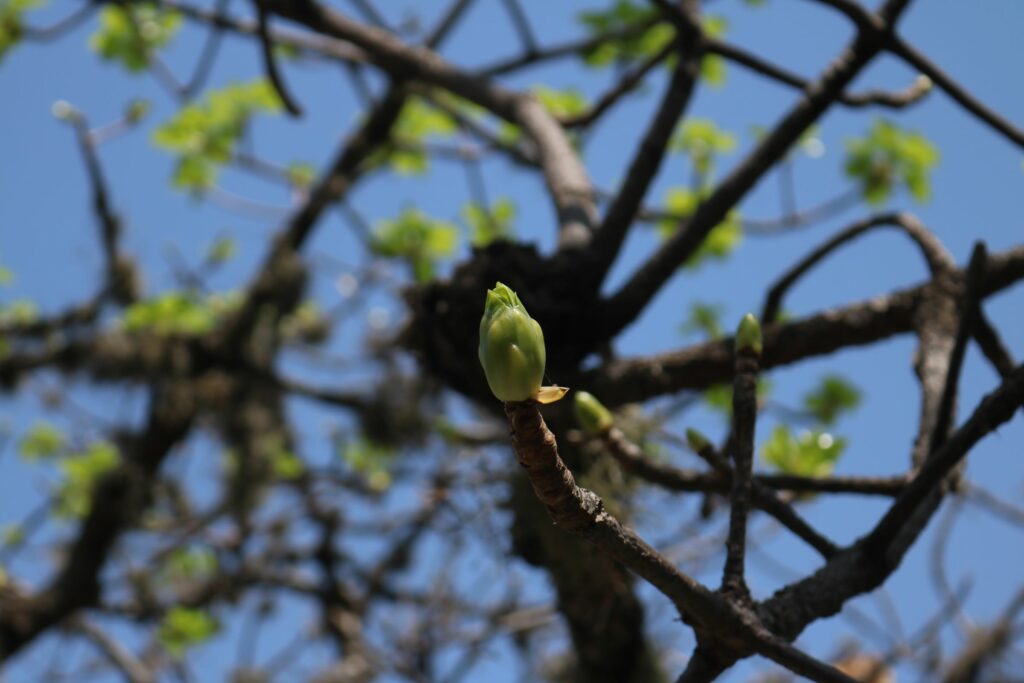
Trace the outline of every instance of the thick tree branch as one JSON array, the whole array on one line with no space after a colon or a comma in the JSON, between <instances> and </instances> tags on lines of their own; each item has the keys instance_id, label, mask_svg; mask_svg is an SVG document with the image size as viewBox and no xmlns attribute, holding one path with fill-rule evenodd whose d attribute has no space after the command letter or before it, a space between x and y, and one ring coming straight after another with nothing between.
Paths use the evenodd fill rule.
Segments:
<instances>
[{"instance_id":1,"label":"thick tree branch","mask_svg":"<svg viewBox=\"0 0 1024 683\"><path fill-rule=\"evenodd\" d=\"M862 31L816 82L809 85L798 102L748 156L697 209L693 216L649 259L639 267L624 285L609 298L604 313L603 339L610 339L637 318L658 291L704 240L706 236L788 150L798 140L800 135L830 107L859 73L884 47L885 34ZM881 10L887 12L903 3L889 2Z\"/></svg>"},{"instance_id":2,"label":"thick tree branch","mask_svg":"<svg viewBox=\"0 0 1024 683\"><path fill-rule=\"evenodd\" d=\"M764 328L764 355L761 367L770 368L790 364L806 358L828 354L842 348L868 344L912 330L914 314L928 284L923 284L786 323L769 325ZM730 376L732 339L723 339L692 346L682 350L644 358L617 360L584 374L577 384L588 387L596 394L606 398L611 407L690 389L705 389L713 384L728 381ZM988 296L1024 279L1024 247L1016 247L990 257L980 292L982 297ZM952 277L962 278L965 272L958 270Z\"/></svg>"},{"instance_id":3,"label":"thick tree branch","mask_svg":"<svg viewBox=\"0 0 1024 683\"><path fill-rule=\"evenodd\" d=\"M626 173L623 184L609 206L589 248L588 259L593 264L585 270L585 275L595 288L600 285L619 252L623 241L666 154L670 138L690 99L698 73L701 53L699 35L691 31L689 36L679 38L681 43L673 73L662 100L641 141Z\"/></svg>"},{"instance_id":4,"label":"thick tree branch","mask_svg":"<svg viewBox=\"0 0 1024 683\"><path fill-rule=\"evenodd\" d=\"M444 88L489 110L497 116L522 127L536 145L549 192L556 208L561 246L585 244L596 221L596 209L588 176L562 128L535 98L508 90L450 64L434 52L424 47L407 45L387 31L359 24L329 9L310 2L277 2L271 3L276 13L304 25L312 30L349 42L366 51L372 61L394 78L420 81Z\"/></svg>"},{"instance_id":5,"label":"thick tree branch","mask_svg":"<svg viewBox=\"0 0 1024 683\"><path fill-rule=\"evenodd\" d=\"M840 247L879 227L893 227L901 230L915 242L922 254L930 271L934 275L940 271L955 268L955 262L938 239L914 217L904 213L878 215L860 221L841 231L832 238L814 250L790 269L770 288L763 307L761 320L766 324L774 322L781 307L783 298L790 288L813 268L822 262L824 258Z\"/></svg>"}]
</instances>

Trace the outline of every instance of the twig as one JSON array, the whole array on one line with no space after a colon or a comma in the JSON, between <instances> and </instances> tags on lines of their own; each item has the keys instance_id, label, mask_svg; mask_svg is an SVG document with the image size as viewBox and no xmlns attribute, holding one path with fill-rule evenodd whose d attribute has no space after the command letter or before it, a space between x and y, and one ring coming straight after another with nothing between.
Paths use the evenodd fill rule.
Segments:
<instances>
[{"instance_id":1,"label":"twig","mask_svg":"<svg viewBox=\"0 0 1024 683\"><path fill-rule=\"evenodd\" d=\"M745 579L745 557L747 522L752 496L752 473L754 438L757 410L757 382L761 349L759 340L757 346L737 344L735 352L733 391L733 427L729 447L732 455L733 473L730 501L731 505L729 529L726 544L726 558L723 572L722 591L741 601L749 600L749 591Z\"/></svg>"},{"instance_id":2,"label":"twig","mask_svg":"<svg viewBox=\"0 0 1024 683\"><path fill-rule=\"evenodd\" d=\"M611 339L636 318L650 300L700 245L709 233L777 161L783 157L792 145L835 101L858 74L884 47L884 35L862 32L832 63L819 80L805 90L804 95L776 126L698 208L682 229L636 269L626 282L601 306L603 323L601 339ZM882 10L902 4L889 2Z\"/></svg>"},{"instance_id":3,"label":"twig","mask_svg":"<svg viewBox=\"0 0 1024 683\"><path fill-rule=\"evenodd\" d=\"M705 42L709 53L715 54L773 80L803 91L811 85L809 81L738 47L715 38L708 37ZM909 86L900 92L891 92L879 90L871 90L850 94L844 93L837 98L837 102L852 108L858 108L870 106L881 106L892 109L901 109L920 101L930 92L930 84L925 80L917 79Z\"/></svg>"},{"instance_id":4,"label":"twig","mask_svg":"<svg viewBox=\"0 0 1024 683\"><path fill-rule=\"evenodd\" d=\"M916 243L925 259L930 271L934 274L939 271L953 266L952 259L940 242L917 219L907 214L896 213L877 215L860 221L837 233L834 237L815 249L790 269L770 288L762 310L761 318L764 323L768 324L775 321L784 296L793 285L826 257L836 250L868 232L881 227L897 228L902 231Z\"/></svg>"},{"instance_id":5,"label":"twig","mask_svg":"<svg viewBox=\"0 0 1024 683\"><path fill-rule=\"evenodd\" d=\"M607 273L631 225L647 191L663 162L671 135L690 98L698 74L700 53L698 39L690 38L687 44L680 45L678 60L660 105L650 123L625 175L626 180L612 201L591 243L588 255L593 264L587 269L587 276L594 287L598 287Z\"/></svg>"},{"instance_id":6,"label":"twig","mask_svg":"<svg viewBox=\"0 0 1024 683\"><path fill-rule=\"evenodd\" d=\"M269 30L269 13L265 0L253 0L257 13L257 28L264 68L269 81L276 92L286 111L293 117L297 118L302 116L302 110L290 93L284 82L279 70L274 52L274 45Z\"/></svg>"},{"instance_id":7,"label":"twig","mask_svg":"<svg viewBox=\"0 0 1024 683\"><path fill-rule=\"evenodd\" d=\"M1024 131L1016 127L996 112L988 108L923 54L897 36L893 36L889 42L888 48L895 54L926 75L940 88L965 109L1019 147L1024 148Z\"/></svg>"}]
</instances>

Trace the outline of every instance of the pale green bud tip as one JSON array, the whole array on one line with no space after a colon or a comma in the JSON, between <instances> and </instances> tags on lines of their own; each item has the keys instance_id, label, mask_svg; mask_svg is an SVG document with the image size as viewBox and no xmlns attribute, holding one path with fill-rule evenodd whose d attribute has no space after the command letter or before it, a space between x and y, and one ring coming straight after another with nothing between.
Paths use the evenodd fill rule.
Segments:
<instances>
[{"instance_id":1,"label":"pale green bud tip","mask_svg":"<svg viewBox=\"0 0 1024 683\"><path fill-rule=\"evenodd\" d=\"M712 446L710 442L702 433L697 430L689 427L686 431L686 437L691 449L698 453L709 448Z\"/></svg>"},{"instance_id":2,"label":"pale green bud tip","mask_svg":"<svg viewBox=\"0 0 1024 683\"><path fill-rule=\"evenodd\" d=\"M501 401L523 401L537 396L543 379L546 357L543 333L538 323L530 317L516 294L509 288L500 282L487 293L484 312L480 325L479 358L492 393Z\"/></svg>"},{"instance_id":3,"label":"pale green bud tip","mask_svg":"<svg viewBox=\"0 0 1024 683\"><path fill-rule=\"evenodd\" d=\"M590 392L579 391L574 394L574 411L581 428L590 435L600 435L612 428L614 420L611 413Z\"/></svg>"},{"instance_id":4,"label":"pale green bud tip","mask_svg":"<svg viewBox=\"0 0 1024 683\"><path fill-rule=\"evenodd\" d=\"M759 322L752 314L748 313L743 318L740 323L737 331L735 343L737 350L750 350L760 356L762 352L763 346L761 328Z\"/></svg>"}]
</instances>

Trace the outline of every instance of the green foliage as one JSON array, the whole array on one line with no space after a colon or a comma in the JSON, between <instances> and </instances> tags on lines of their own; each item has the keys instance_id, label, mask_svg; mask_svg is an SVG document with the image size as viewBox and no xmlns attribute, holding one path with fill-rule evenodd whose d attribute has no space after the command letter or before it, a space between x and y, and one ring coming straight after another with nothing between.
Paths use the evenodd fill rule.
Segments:
<instances>
[{"instance_id":1,"label":"green foliage","mask_svg":"<svg viewBox=\"0 0 1024 683\"><path fill-rule=\"evenodd\" d=\"M7 548L12 548L21 545L25 539L25 529L19 524L6 524L0 532L0 546Z\"/></svg>"},{"instance_id":2,"label":"green foliage","mask_svg":"<svg viewBox=\"0 0 1024 683\"><path fill-rule=\"evenodd\" d=\"M395 455L394 450L367 439L356 439L346 444L339 450L339 454L342 459L351 469L365 477L369 486L376 491L382 491L387 489L391 483L390 465Z\"/></svg>"},{"instance_id":3,"label":"green foliage","mask_svg":"<svg viewBox=\"0 0 1024 683\"><path fill-rule=\"evenodd\" d=\"M516 215L516 208L512 200L505 198L500 198L488 208L476 202L469 202L462 209L462 217L469 229L471 244L480 247L485 246L496 239L510 237L513 233L512 223Z\"/></svg>"},{"instance_id":4,"label":"green foliage","mask_svg":"<svg viewBox=\"0 0 1024 683\"><path fill-rule=\"evenodd\" d=\"M215 575L218 568L218 561L214 552L208 548L197 546L179 547L168 555L161 570L162 578L174 583L186 583L205 579Z\"/></svg>"},{"instance_id":5,"label":"green foliage","mask_svg":"<svg viewBox=\"0 0 1024 683\"><path fill-rule=\"evenodd\" d=\"M718 155L729 153L736 149L737 139L733 133L719 129L713 121L708 119L694 118L686 121L674 134L670 143L670 150L683 153L688 156L693 169L700 179L705 182L710 181Z\"/></svg>"},{"instance_id":6,"label":"green foliage","mask_svg":"<svg viewBox=\"0 0 1024 683\"><path fill-rule=\"evenodd\" d=\"M378 255L391 258L397 258L407 262L418 282L426 282L434 277L438 260L453 255L458 237L458 227L451 222L433 219L418 209L406 208L396 219L380 221L375 227L371 248Z\"/></svg>"},{"instance_id":7,"label":"green foliage","mask_svg":"<svg viewBox=\"0 0 1024 683\"><path fill-rule=\"evenodd\" d=\"M846 140L847 154L845 165L846 174L860 185L862 195L868 203L878 205L887 201L896 187L905 186L916 200L923 202L930 197L930 173L939 160L939 153L936 147L920 133L904 131L892 122L877 119L865 137Z\"/></svg>"},{"instance_id":8,"label":"green foliage","mask_svg":"<svg viewBox=\"0 0 1024 683\"><path fill-rule=\"evenodd\" d=\"M0 62L7 52L15 46L22 37L24 29L23 14L27 11L41 5L43 0L0 0Z\"/></svg>"},{"instance_id":9,"label":"green foliage","mask_svg":"<svg viewBox=\"0 0 1024 683\"><path fill-rule=\"evenodd\" d=\"M794 436L786 425L778 425L762 447L762 457L766 463L782 473L810 477L822 477L830 474L846 446L846 440L819 430L802 432L799 436Z\"/></svg>"},{"instance_id":10,"label":"green foliage","mask_svg":"<svg viewBox=\"0 0 1024 683\"><path fill-rule=\"evenodd\" d=\"M700 75L712 88L719 88L724 86L726 78L726 61L719 55L710 54L702 57L700 68ZM728 28L728 22L724 17L717 15L704 15L702 19L702 25L705 35L715 38L722 36Z\"/></svg>"},{"instance_id":11,"label":"green foliage","mask_svg":"<svg viewBox=\"0 0 1024 683\"><path fill-rule=\"evenodd\" d=\"M183 107L174 117L154 131L153 140L156 145L177 155L178 159L172 182L176 187L200 193L214 184L219 168L231 160L236 145L244 133L251 118L258 113L274 114L281 110L282 105L272 86L263 79L244 84L233 84L210 93L204 101Z\"/></svg>"},{"instance_id":12,"label":"green foliage","mask_svg":"<svg viewBox=\"0 0 1024 683\"><path fill-rule=\"evenodd\" d=\"M830 425L834 423L841 413L855 408L859 405L861 398L861 393L858 388L839 375L827 375L822 377L818 385L815 389L804 396L803 401L805 409L824 425Z\"/></svg>"},{"instance_id":13,"label":"green foliage","mask_svg":"<svg viewBox=\"0 0 1024 683\"><path fill-rule=\"evenodd\" d=\"M417 175L425 173L429 167L429 155L423 146L429 139L449 136L457 132L457 124L448 114L420 98L413 97L407 99L393 128L392 137L397 144L380 150L373 154L367 163L372 166L387 164L392 171L400 175Z\"/></svg>"},{"instance_id":14,"label":"green foliage","mask_svg":"<svg viewBox=\"0 0 1024 683\"><path fill-rule=\"evenodd\" d=\"M644 30L627 36L619 36L603 41L593 49L583 54L584 63L590 67L599 68L647 58L656 54L672 40L673 29L667 23L656 23ZM658 17L657 9L642 3L638 4L629 0L616 0L607 10L581 12L578 16L578 20L591 36L621 32L631 27L653 23Z\"/></svg>"},{"instance_id":15,"label":"green foliage","mask_svg":"<svg viewBox=\"0 0 1024 683\"><path fill-rule=\"evenodd\" d=\"M88 513L94 488L100 479L118 465L119 453L114 445L106 441L95 441L85 451L72 454L60 462L61 480L57 492L56 516L64 518L82 518Z\"/></svg>"},{"instance_id":16,"label":"green foliage","mask_svg":"<svg viewBox=\"0 0 1024 683\"><path fill-rule=\"evenodd\" d=\"M121 322L123 329L128 332L150 332L163 335L181 334L186 335L199 335L208 332L217 324L218 312L210 299L204 300L194 293L187 291L171 291L153 298L136 303L126 309Z\"/></svg>"},{"instance_id":17,"label":"green foliage","mask_svg":"<svg viewBox=\"0 0 1024 683\"><path fill-rule=\"evenodd\" d=\"M712 340L721 338L724 333L720 321L723 311L723 306L699 302L691 302L687 318L682 325L682 332L686 335L701 333L708 339Z\"/></svg>"},{"instance_id":18,"label":"green foliage","mask_svg":"<svg viewBox=\"0 0 1024 683\"><path fill-rule=\"evenodd\" d=\"M730 210L724 221L711 230L701 245L683 266L688 269L696 269L710 260L725 260L742 242L743 232L739 211ZM700 194L685 187L678 187L667 190L664 211L672 217L658 221L657 228L659 235L665 238L672 236L678 227L680 219L688 218L696 211L702 198Z\"/></svg>"},{"instance_id":19,"label":"green foliage","mask_svg":"<svg viewBox=\"0 0 1024 683\"><path fill-rule=\"evenodd\" d=\"M51 458L61 453L67 445L67 440L62 430L50 423L43 421L38 421L28 430L19 442L18 450L20 457L28 461L36 461Z\"/></svg>"},{"instance_id":20,"label":"green foliage","mask_svg":"<svg viewBox=\"0 0 1024 683\"><path fill-rule=\"evenodd\" d=\"M172 656L179 658L190 648L201 644L220 631L220 624L206 612L196 609L179 606L174 606L165 615L158 630L158 638L160 643Z\"/></svg>"},{"instance_id":21,"label":"green foliage","mask_svg":"<svg viewBox=\"0 0 1024 683\"><path fill-rule=\"evenodd\" d=\"M231 260L234 256L237 250L237 242L233 237L223 236L214 240L207 248L204 261L212 265L221 265Z\"/></svg>"},{"instance_id":22,"label":"green foliage","mask_svg":"<svg viewBox=\"0 0 1024 683\"><path fill-rule=\"evenodd\" d=\"M14 279L14 272L9 268L0 265L0 286L7 286L13 283Z\"/></svg>"},{"instance_id":23,"label":"green foliage","mask_svg":"<svg viewBox=\"0 0 1024 683\"><path fill-rule=\"evenodd\" d=\"M279 446L270 450L270 464L271 470L276 478L284 480L294 480L301 476L305 471L305 463L294 452L282 446Z\"/></svg>"},{"instance_id":24,"label":"green foliage","mask_svg":"<svg viewBox=\"0 0 1024 683\"><path fill-rule=\"evenodd\" d=\"M168 43L178 31L182 20L178 13L159 8L151 3L125 5L107 4L102 10L99 18L100 26L89 40L90 47L102 58L120 63L127 71L138 72L149 67L153 53Z\"/></svg>"},{"instance_id":25,"label":"green foliage","mask_svg":"<svg viewBox=\"0 0 1024 683\"><path fill-rule=\"evenodd\" d=\"M534 86L531 91L541 104L554 116L559 118L576 116L586 111L588 105L585 96L575 88L557 89L541 86Z\"/></svg>"},{"instance_id":26,"label":"green foliage","mask_svg":"<svg viewBox=\"0 0 1024 683\"><path fill-rule=\"evenodd\" d=\"M30 324L38 319L38 309L34 303L26 299L17 299L8 304L0 304L0 326L21 326Z\"/></svg>"},{"instance_id":27,"label":"green foliage","mask_svg":"<svg viewBox=\"0 0 1024 683\"><path fill-rule=\"evenodd\" d=\"M323 343L328 338L330 331L330 322L321 310L318 304L312 300L305 300L282 320L281 327L282 335L287 341L296 340L311 344Z\"/></svg>"},{"instance_id":28,"label":"green foliage","mask_svg":"<svg viewBox=\"0 0 1024 683\"><path fill-rule=\"evenodd\" d=\"M286 169L289 180L294 187L299 188L306 188L311 186L316 176L316 170L312 165L302 162L291 162Z\"/></svg>"}]
</instances>

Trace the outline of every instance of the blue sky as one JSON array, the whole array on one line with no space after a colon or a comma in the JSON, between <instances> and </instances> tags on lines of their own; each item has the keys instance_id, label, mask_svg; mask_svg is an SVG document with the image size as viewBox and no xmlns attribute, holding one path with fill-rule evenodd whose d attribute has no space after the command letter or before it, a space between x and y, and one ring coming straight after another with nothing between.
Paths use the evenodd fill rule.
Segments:
<instances>
[{"instance_id":1,"label":"blue sky","mask_svg":"<svg viewBox=\"0 0 1024 683\"><path fill-rule=\"evenodd\" d=\"M49 115L54 100L68 100L98 126L117 117L129 99L141 97L153 102L152 113L140 129L103 146L101 153L117 210L125 219L125 248L141 260L149 294L173 286L172 264L179 259L195 264L215 237L229 233L239 241L238 257L210 281L215 288L236 288L252 271L279 221L246 217L193 199L169 188L172 158L151 145L149 133L177 109L152 77L127 74L86 49L93 21L51 45L21 45L0 63L0 85L6 95L0 114L0 264L16 271L16 281L0 291L0 302L29 297L44 311L56 311L90 293L102 266L83 168L70 130ZM902 113L834 108L820 123L825 155L795 160L797 197L803 207L830 198L846 188L842 170L843 140L864 133L877 115L890 116L902 126L924 132L942 151L927 205L898 195L889 206L914 211L962 264L979 237L995 252L1020 243L1024 234L1024 153L964 112L940 91ZM911 368L912 338L901 337L864 349L850 350L772 373L774 399L792 405L826 372L840 372L854 380L866 394L863 405L837 427L852 440L838 470L847 473L893 473L906 467L919 400ZM986 104L1020 125L1024 123L1024 94L1019 69L1024 53L1018 30L1024 25L1024 4L1013 0L991 0L977 5L951 0L917 1L901 23L901 33ZM638 355L677 348L685 342L678 330L691 301L721 303L729 321L759 307L767 285L814 244L873 209L862 205L820 225L772 239L749 236L729 261L677 276L616 345L620 354ZM707 2L707 11L729 17L728 40L809 78L820 72L851 35L844 19L814 4L771 0L755 11L736 0ZM321 167L359 116L359 102L341 70L331 64L286 66L287 81L308 115L297 123L282 117L257 122L254 137L257 152L282 164L300 160ZM796 316L918 283L926 274L920 258L900 235L883 231L846 248L795 288L786 305ZM948 567L955 580L973 579L967 607L979 618L992 617L1018 585L1022 533L969 505L954 530ZM700 87L689 111L737 134L740 148L720 162L720 173L735 165L752 142L750 126L770 126L794 101L795 93L730 66L724 88ZM360 186L351 201L371 221L393 217L406 205L455 221L467 197L462 168L437 160L426 178L378 177ZM597 186L614 189L666 80L660 71L651 76L643 95L617 108L586 140L583 157ZM483 167L489 193L517 201L517 234L549 250L555 242L552 215L538 180L498 160ZM515 52L517 43L497 0L480 0L443 51L455 63L479 66ZM1011 500L1021 499L1024 426L1019 417L978 446L967 465L970 478ZM339 300L334 281L363 256L339 212L327 215L306 252L319 266L312 291L326 308ZM927 576L931 534L926 535L886 587L909 632L933 615L938 603ZM40 473L19 463L10 445L0 455L0 526L19 519L40 500ZM871 526L884 507L847 498L809 503L805 512L825 533L847 542ZM521 73L506 81L511 87L575 86L591 97L602 92L608 74L593 74L571 59ZM603 2L526 3L541 44L556 42L577 31L574 16ZM258 78L260 70L256 45L229 37L208 87ZM105 420L137 422L143 409L140 394L76 387L76 395ZM1024 320L1020 286L990 301L985 308L1017 356L1024 355ZM996 384L996 376L974 349L969 350L959 405L963 416ZM856 81L854 88L904 89L917 74L891 57L883 57ZM291 199L283 189L229 170L222 185L232 192L286 210ZM625 279L657 244L653 231L637 227L630 236L610 278L610 289ZM17 435L42 413L36 390L0 397L0 415ZM767 218L779 215L778 178L770 174L740 205L744 217ZM652 536L696 502L652 494L647 507ZM179 75L189 71L203 34L189 27L168 50L167 61ZM823 657L849 629L842 619L811 627L801 642ZM803 547L776 534L765 545L765 552L804 572L815 564ZM668 161L648 198L654 203L690 177L684 161L676 156ZM292 410L315 455L326 412L296 403ZM692 641L662 603L651 626L686 653ZM201 653L210 673L230 662L235 642L226 636ZM394 21L420 6L429 20L443 4L386 1L377 4ZM685 421L718 438L726 424L717 416L699 409ZM762 565L752 581L756 595L765 596L783 580ZM378 293L369 302L396 325L402 314L396 299ZM509 652L498 648L479 680L501 680ZM11 669L12 682L19 678L46 645L36 648ZM352 349L361 326L333 342L337 349ZM39 17L58 17L73 4L55 1ZM364 379L355 372L330 376L340 386ZM539 597L546 591L543 576L526 571ZM855 606L877 614L876 597L865 597ZM713 581L719 566L713 563L699 576ZM197 442L195 459L214 445ZM53 376L26 386L58 385ZM761 437L770 433L770 418L758 426ZM295 373L309 373L308 367L292 362Z\"/></svg>"}]
</instances>

